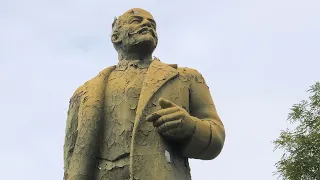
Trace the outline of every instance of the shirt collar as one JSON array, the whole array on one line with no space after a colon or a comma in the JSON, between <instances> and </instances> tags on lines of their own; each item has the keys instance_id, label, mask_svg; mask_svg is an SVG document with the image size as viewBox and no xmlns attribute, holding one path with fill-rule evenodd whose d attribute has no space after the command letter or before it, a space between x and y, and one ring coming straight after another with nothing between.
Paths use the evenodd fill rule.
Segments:
<instances>
[{"instance_id":1,"label":"shirt collar","mask_svg":"<svg viewBox=\"0 0 320 180\"><path fill-rule=\"evenodd\" d=\"M148 61L146 62L139 60L120 60L116 66L116 70L125 70L129 67L132 66L132 67L141 69L148 68L152 61Z\"/></svg>"}]
</instances>

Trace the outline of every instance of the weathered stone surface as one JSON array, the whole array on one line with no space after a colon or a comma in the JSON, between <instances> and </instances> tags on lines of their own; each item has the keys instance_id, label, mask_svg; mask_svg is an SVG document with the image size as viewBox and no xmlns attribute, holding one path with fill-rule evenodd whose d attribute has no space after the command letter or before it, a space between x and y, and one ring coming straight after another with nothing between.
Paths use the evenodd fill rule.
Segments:
<instances>
[{"instance_id":1,"label":"weathered stone surface","mask_svg":"<svg viewBox=\"0 0 320 180\"><path fill-rule=\"evenodd\" d=\"M79 87L71 98L66 126L66 132L64 148L64 158L65 180L120 180L128 179L133 180L191 180L188 158L193 158L207 160L214 159L222 150L225 138L225 133L223 125L218 115L208 87L203 77L198 71L188 68L181 68L174 64L170 65L163 63L157 58L152 59L152 53L157 45L156 23L150 13L142 9L135 8L128 11L113 22L112 27L112 33L111 40L118 53L119 63L103 70L95 77Z\"/></svg>"}]
</instances>

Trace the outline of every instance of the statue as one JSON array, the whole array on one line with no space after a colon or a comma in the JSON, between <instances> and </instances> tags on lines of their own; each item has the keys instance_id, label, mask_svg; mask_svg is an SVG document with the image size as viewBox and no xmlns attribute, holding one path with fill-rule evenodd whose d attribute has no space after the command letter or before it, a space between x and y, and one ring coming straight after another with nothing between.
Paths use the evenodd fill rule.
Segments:
<instances>
[{"instance_id":1,"label":"statue","mask_svg":"<svg viewBox=\"0 0 320 180\"><path fill-rule=\"evenodd\" d=\"M64 147L64 180L189 180L191 179L188 158L207 160L214 159L222 150L225 138L224 127L217 113L208 88L202 75L196 70L188 68L181 68L174 64L165 64L156 58L152 58L152 54L157 45L158 39L156 31L156 22L150 13L143 9L135 8L126 12L113 22L111 40L118 54L118 64L104 69L95 77L78 88L70 99L66 128L66 133Z\"/></svg>"}]
</instances>

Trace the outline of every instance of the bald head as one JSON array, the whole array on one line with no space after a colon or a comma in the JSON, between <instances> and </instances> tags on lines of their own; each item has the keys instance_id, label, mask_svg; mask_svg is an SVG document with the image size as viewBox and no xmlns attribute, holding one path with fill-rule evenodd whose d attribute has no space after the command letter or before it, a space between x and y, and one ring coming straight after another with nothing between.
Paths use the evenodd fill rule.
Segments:
<instances>
[{"instance_id":1,"label":"bald head","mask_svg":"<svg viewBox=\"0 0 320 180\"><path fill-rule=\"evenodd\" d=\"M120 25L126 22L126 20L130 19L130 17L143 17L147 18L147 19L155 24L156 24L154 18L151 13L143 9L139 8L133 8L127 11L118 18L115 18L113 23L112 24L112 31L113 31L119 27L117 26L122 26Z\"/></svg>"}]
</instances>

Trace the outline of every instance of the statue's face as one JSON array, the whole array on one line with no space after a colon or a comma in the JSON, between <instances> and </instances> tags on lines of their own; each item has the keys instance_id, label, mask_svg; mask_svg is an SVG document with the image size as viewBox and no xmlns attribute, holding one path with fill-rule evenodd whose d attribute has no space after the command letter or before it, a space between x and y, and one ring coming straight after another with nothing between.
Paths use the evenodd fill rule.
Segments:
<instances>
[{"instance_id":1,"label":"statue's face","mask_svg":"<svg viewBox=\"0 0 320 180\"><path fill-rule=\"evenodd\" d=\"M112 40L114 43L117 42L121 45L123 50L130 52L131 51L145 53L152 53L155 48L156 48L158 41L156 30L156 23L152 15L148 12L142 9L131 9L119 17L116 27L114 35L112 36Z\"/></svg>"}]
</instances>

